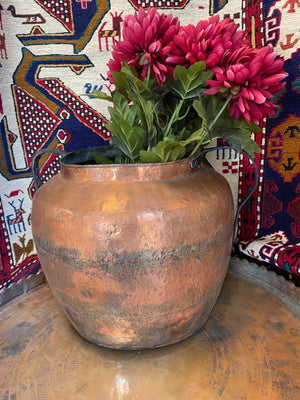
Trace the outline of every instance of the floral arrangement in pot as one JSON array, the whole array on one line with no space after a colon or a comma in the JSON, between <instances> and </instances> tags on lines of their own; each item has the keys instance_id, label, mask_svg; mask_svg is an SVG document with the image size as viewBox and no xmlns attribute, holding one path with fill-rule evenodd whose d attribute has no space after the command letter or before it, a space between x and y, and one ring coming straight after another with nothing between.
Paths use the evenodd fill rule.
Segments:
<instances>
[{"instance_id":1,"label":"floral arrangement in pot","mask_svg":"<svg viewBox=\"0 0 300 400\"><path fill-rule=\"evenodd\" d=\"M155 8L141 9L133 15L128 15L124 18L123 39L114 45L108 73L110 81L117 88L110 95L94 90L92 95L112 102L113 106L108 108L111 119L107 123L107 127L112 133L111 145L119 152L114 161L100 156L94 156L97 163L155 163L178 160L196 153L213 139L221 138L238 151L243 150L251 155L260 150L250 135L260 130L258 124L261 119L273 114L276 107L272 102L273 96L279 93L285 84L281 81L288 75L283 69L283 62L269 46L257 49L251 47L244 31L238 29L238 25L228 18L221 21L217 15L193 25L181 26L177 17L158 13Z\"/></svg>"},{"instance_id":2,"label":"floral arrangement in pot","mask_svg":"<svg viewBox=\"0 0 300 400\"><path fill-rule=\"evenodd\" d=\"M110 101L108 127L112 133L111 146L78 150L62 157L60 172L40 187L33 198L32 215L32 230L37 252L50 287L75 329L85 338L100 345L120 349L135 349L159 347L180 341L196 332L206 321L218 297L225 278L232 248L234 210L232 194L227 179L203 163L195 166L190 157L198 152L213 139L222 138L234 148L252 154L260 150L250 136L258 129L259 119L274 112L273 95L283 90L283 64L270 47L252 49L237 25L228 19L221 21L216 16L195 25L180 26L178 19L158 13L156 9L150 8L124 18L123 40L114 47L109 65L109 78L116 88L110 95L94 91L93 96ZM62 152L57 149L43 149L34 156L33 171L37 179L39 157L46 152Z\"/></svg>"}]
</instances>

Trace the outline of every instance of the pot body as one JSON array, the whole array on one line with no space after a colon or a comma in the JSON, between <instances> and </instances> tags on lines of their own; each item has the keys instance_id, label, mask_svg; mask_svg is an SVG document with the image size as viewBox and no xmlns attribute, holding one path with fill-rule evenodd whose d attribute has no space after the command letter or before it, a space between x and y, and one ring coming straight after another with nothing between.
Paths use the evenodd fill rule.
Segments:
<instances>
[{"instance_id":1,"label":"pot body","mask_svg":"<svg viewBox=\"0 0 300 400\"><path fill-rule=\"evenodd\" d=\"M231 190L225 178L212 169L202 164L197 169L190 169L189 160L160 164L128 165L74 165L69 154L61 164L61 172L43 185L34 196L32 210L32 231L38 255L50 288L74 327L83 337L102 346L119 349L137 349L158 347L178 342L196 332L206 321L219 295L227 270L231 249L234 213Z\"/></svg>"}]
</instances>

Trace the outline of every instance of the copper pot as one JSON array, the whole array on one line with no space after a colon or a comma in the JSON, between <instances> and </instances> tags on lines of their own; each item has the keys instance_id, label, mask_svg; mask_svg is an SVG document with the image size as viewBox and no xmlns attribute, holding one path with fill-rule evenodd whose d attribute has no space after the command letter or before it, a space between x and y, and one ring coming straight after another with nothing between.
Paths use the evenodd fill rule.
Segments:
<instances>
[{"instance_id":1,"label":"copper pot","mask_svg":"<svg viewBox=\"0 0 300 400\"><path fill-rule=\"evenodd\" d=\"M86 159L95 150L89 149L86 153L79 151L68 154L61 160L61 172L40 187L34 196L32 210L32 230L37 252L50 287L75 329L85 338L102 346L119 349L137 349L158 347L175 343L195 333L206 321L219 295L227 270L231 249L234 213L231 190L224 177L204 164L192 169L189 159L159 164L117 165L79 165L78 161L84 153Z\"/></svg>"}]
</instances>

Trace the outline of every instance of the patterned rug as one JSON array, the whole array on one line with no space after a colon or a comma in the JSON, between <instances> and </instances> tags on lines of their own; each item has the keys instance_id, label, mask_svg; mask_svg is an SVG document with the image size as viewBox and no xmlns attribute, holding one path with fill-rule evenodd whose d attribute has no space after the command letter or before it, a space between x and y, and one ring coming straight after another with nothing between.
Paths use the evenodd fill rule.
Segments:
<instances>
[{"instance_id":1,"label":"patterned rug","mask_svg":"<svg viewBox=\"0 0 300 400\"><path fill-rule=\"evenodd\" d=\"M31 232L31 203L34 191L30 168L33 155L42 148L57 148L69 151L108 143L109 135L103 123L103 117L107 105L87 96L94 89L110 91L110 86L106 73L106 65L110 57L111 46L122 34L123 15L133 12L139 6L145 7L150 2L113 0L109 2L102 0L0 0L0 249L0 290L39 271L40 265L35 250ZM194 23L215 14L231 18L247 31L254 47L271 44L284 59L286 69L290 74L284 92L276 99L280 106L275 117L262 123L262 132L255 137L263 151L255 158L259 169L259 185L255 194L243 208L240 216L237 252L265 261L295 274L300 274L300 133L299 24L300 6L299 1L241 0L189 0L153 0L152 5L172 13L180 18L182 24ZM245 195L254 181L253 168L246 159L240 159L234 151L222 150L212 155L213 166L228 178L237 203ZM50 155L43 158L41 174L44 182L59 171L58 156Z\"/></svg>"},{"instance_id":2,"label":"patterned rug","mask_svg":"<svg viewBox=\"0 0 300 400\"><path fill-rule=\"evenodd\" d=\"M257 155L256 162L259 169L259 184L255 194L243 209L240 218L239 244L235 247L241 253L280 268L295 275L300 274L300 117L300 74L299 29L300 3L296 1L265 1L260 3L264 8L251 9L255 14L259 15L262 20L263 33L256 32L256 46L271 45L285 59L285 70L290 74L286 81L286 87L276 100L279 107L275 116L267 120L262 126L262 132L255 137L263 152ZM239 190L240 195L244 196L254 180L254 169L246 160L241 164ZM252 17L247 19L249 31Z\"/></svg>"}]
</instances>

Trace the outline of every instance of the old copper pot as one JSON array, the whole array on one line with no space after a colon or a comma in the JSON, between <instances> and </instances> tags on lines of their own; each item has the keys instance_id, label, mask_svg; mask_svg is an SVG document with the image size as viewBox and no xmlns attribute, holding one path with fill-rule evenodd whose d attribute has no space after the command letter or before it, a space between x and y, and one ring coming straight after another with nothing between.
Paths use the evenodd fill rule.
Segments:
<instances>
[{"instance_id":1,"label":"old copper pot","mask_svg":"<svg viewBox=\"0 0 300 400\"><path fill-rule=\"evenodd\" d=\"M81 159L89 159L94 149L67 154L61 161L61 172L40 187L34 196L32 210L32 230L38 256L50 287L75 329L85 338L102 346L119 349L137 349L158 347L175 343L195 333L206 321L219 295L226 273L231 250L234 214L231 190L225 178L211 168L203 164L196 168L191 168L189 159L160 164L118 165L86 165Z\"/></svg>"}]
</instances>

